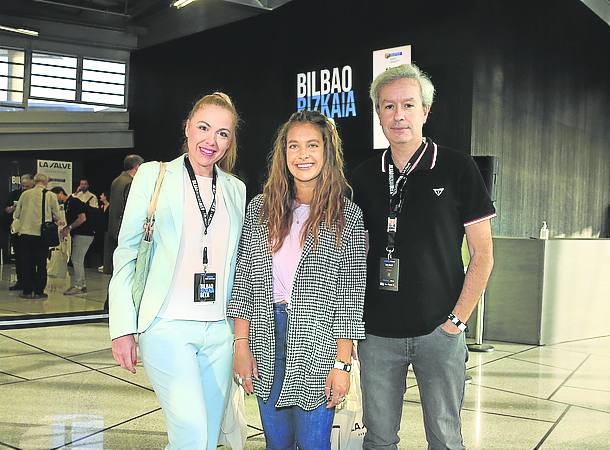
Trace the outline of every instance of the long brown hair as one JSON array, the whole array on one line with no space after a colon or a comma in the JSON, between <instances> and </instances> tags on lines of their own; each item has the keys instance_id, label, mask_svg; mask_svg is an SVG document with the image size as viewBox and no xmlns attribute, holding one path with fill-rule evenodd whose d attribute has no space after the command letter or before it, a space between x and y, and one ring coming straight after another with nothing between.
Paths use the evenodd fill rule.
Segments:
<instances>
[{"instance_id":1,"label":"long brown hair","mask_svg":"<svg viewBox=\"0 0 610 450\"><path fill-rule=\"evenodd\" d=\"M192 119L193 115L200 109L206 105L214 105L227 109L233 116L235 129L238 127L240 119L236 109L230 97L226 94L222 92L215 92L211 94L205 95L196 101L183 124L183 131L187 122ZM231 173L235 165L237 157L237 141L236 130L231 137L231 142L223 157L218 162L218 164L222 170ZM183 144L183 151L187 153L188 149L186 137Z\"/></svg>"},{"instance_id":2,"label":"long brown hair","mask_svg":"<svg viewBox=\"0 0 610 450\"><path fill-rule=\"evenodd\" d=\"M311 232L314 238L314 247L319 241L319 228L324 225L329 231L335 226L338 247L340 245L341 235L345 222L343 213L344 197L350 189L343 172L344 161L341 140L334 124L320 112L304 110L291 115L290 119L279 128L269 160L268 177L263 190L264 197L261 213L261 223L266 222L269 230L269 243L272 253L279 250L292 225L292 216L295 198L295 186L293 177L287 166L287 134L291 127L297 124L310 123L320 129L323 139L323 165L315 186L308 219L304 224L301 236L301 244L303 245L307 234Z\"/></svg>"}]
</instances>

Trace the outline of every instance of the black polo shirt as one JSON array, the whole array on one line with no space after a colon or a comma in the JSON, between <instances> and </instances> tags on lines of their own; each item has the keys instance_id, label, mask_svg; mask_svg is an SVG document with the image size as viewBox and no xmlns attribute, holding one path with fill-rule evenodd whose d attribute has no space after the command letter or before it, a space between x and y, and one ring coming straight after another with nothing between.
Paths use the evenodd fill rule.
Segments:
<instances>
[{"instance_id":1,"label":"black polo shirt","mask_svg":"<svg viewBox=\"0 0 610 450\"><path fill-rule=\"evenodd\" d=\"M71 236L80 235L94 236L94 232L91 226L89 218L87 215L86 204L79 199L71 195L68 199L65 205L66 219L67 224L70 225L76 220L81 213L84 213L87 220L79 226L71 230Z\"/></svg>"},{"instance_id":2,"label":"black polo shirt","mask_svg":"<svg viewBox=\"0 0 610 450\"><path fill-rule=\"evenodd\" d=\"M400 259L399 292L379 290L379 266L381 257L387 257L387 221L389 210L388 164L393 164L390 150L367 160L355 169L352 179L355 201L363 211L365 226L369 233L369 248L367 264L367 282L364 311L366 333L387 337L410 337L428 334L445 321L457 302L465 279L461 248L466 226L495 217L495 210L476 164L469 155L438 146L428 138L419 159L414 155L411 171L407 179L403 206L399 215L393 257ZM394 166L394 177L398 178L400 171Z\"/></svg>"}]
</instances>

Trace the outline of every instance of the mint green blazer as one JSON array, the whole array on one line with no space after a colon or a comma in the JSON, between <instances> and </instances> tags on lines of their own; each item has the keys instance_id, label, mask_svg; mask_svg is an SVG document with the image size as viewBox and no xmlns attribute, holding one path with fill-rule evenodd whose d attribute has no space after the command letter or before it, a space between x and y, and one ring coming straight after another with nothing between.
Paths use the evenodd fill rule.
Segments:
<instances>
[{"instance_id":1,"label":"mint green blazer","mask_svg":"<svg viewBox=\"0 0 610 450\"><path fill-rule=\"evenodd\" d=\"M143 234L143 226L159 172L160 162L149 162L141 165L132 183L119 234L118 246L113 255L114 270L109 289L110 335L112 339L129 334L142 333L148 328L157 315L168 293L176 265L182 232L184 201L184 154L167 164L155 214L152 261L138 317L137 317L131 294L138 247ZM235 269L237 248L245 215L246 189L244 183L217 167L218 181L230 219L230 228L222 238L228 239L228 246L225 270L225 309L232 290Z\"/></svg>"}]
</instances>

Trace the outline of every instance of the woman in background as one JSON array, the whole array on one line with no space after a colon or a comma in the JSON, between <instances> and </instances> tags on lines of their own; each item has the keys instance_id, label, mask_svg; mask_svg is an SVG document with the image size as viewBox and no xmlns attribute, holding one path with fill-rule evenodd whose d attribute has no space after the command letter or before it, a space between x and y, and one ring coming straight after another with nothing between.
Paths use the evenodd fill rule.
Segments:
<instances>
[{"instance_id":1,"label":"woman in background","mask_svg":"<svg viewBox=\"0 0 610 450\"><path fill-rule=\"evenodd\" d=\"M249 203L239 248L236 278L228 314L235 319L235 344L234 373L247 392L256 394L268 450L288 449L319 450L330 449L330 438L335 406L342 402L349 389L353 339L365 338L362 316L366 274L365 259L365 235L361 210L345 196L350 190L343 173L343 158L340 139L333 123L317 111L302 111L294 114L279 130L272 153L268 178L262 193Z\"/></svg>"}]
</instances>

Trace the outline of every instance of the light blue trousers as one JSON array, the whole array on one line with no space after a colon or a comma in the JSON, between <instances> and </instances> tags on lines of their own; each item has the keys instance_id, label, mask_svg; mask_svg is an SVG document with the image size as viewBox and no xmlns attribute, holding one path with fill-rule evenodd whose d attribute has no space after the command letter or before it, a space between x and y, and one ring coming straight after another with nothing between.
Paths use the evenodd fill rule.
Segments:
<instances>
[{"instance_id":1,"label":"light blue trousers","mask_svg":"<svg viewBox=\"0 0 610 450\"><path fill-rule=\"evenodd\" d=\"M147 330L140 335L139 342L142 358L146 372L153 386L164 413L169 442L165 450L211 450L216 448L229 390L232 373L232 329L226 321L204 322L157 318Z\"/></svg>"}]
</instances>

